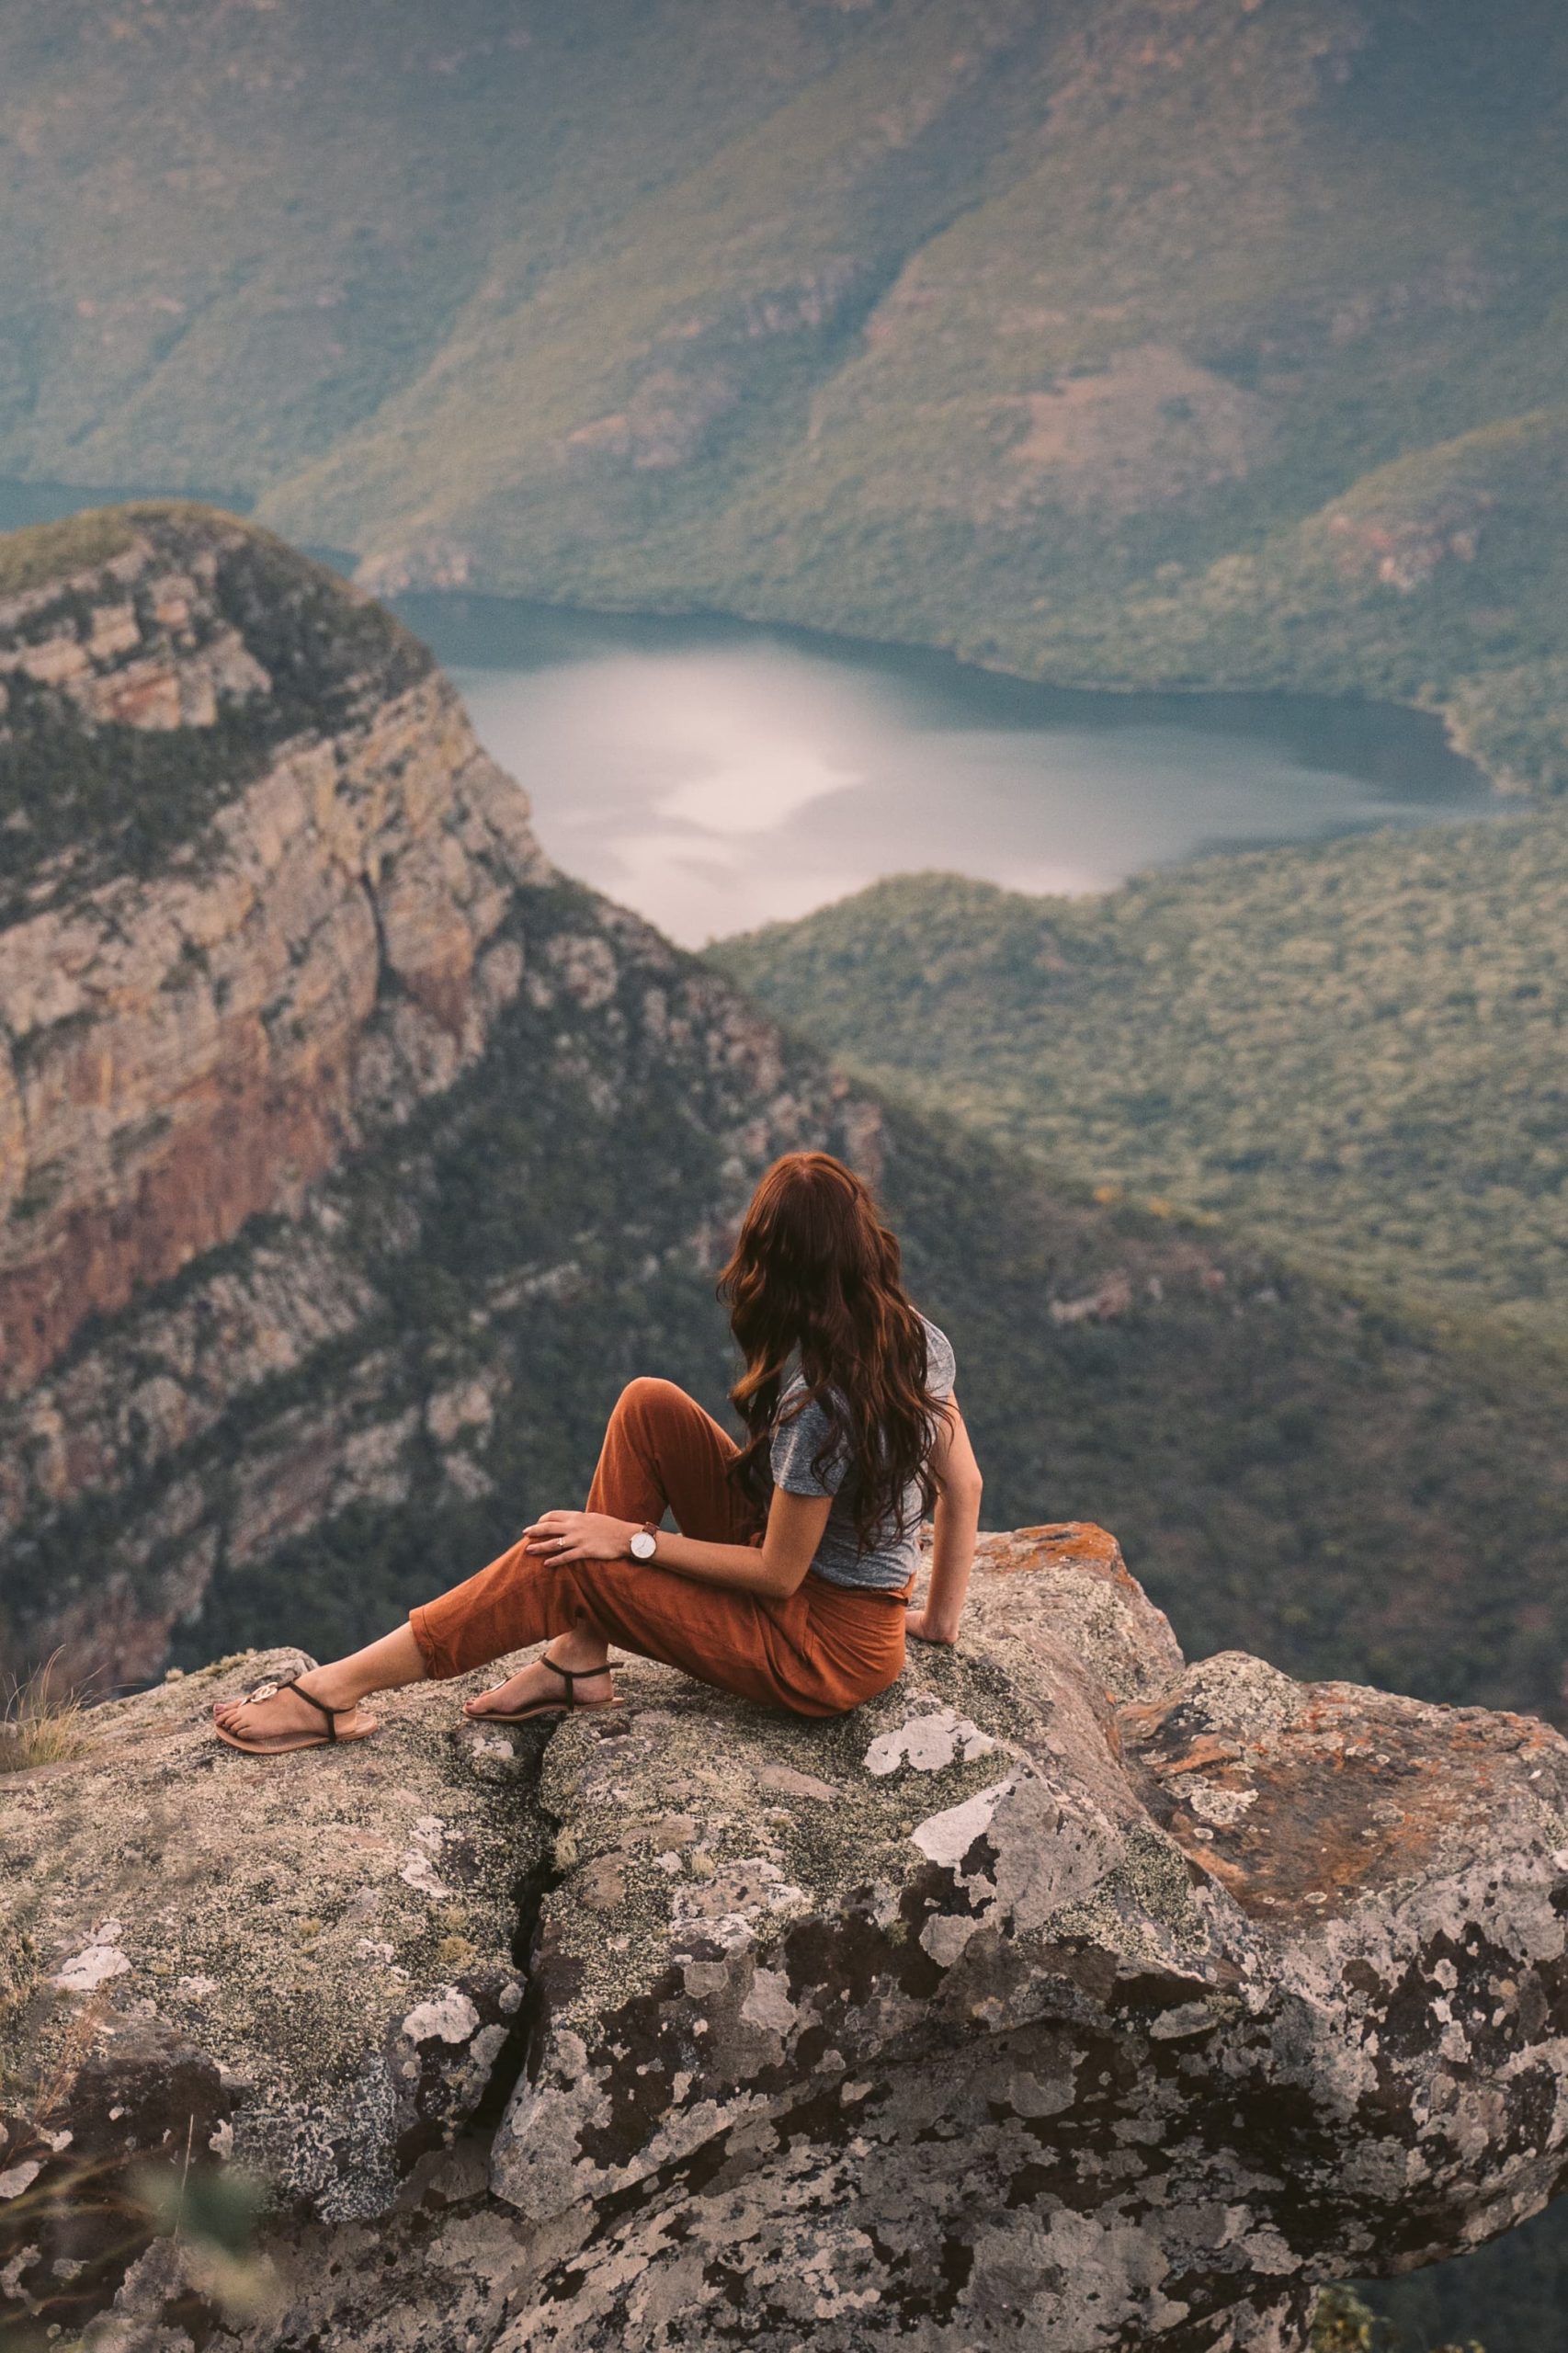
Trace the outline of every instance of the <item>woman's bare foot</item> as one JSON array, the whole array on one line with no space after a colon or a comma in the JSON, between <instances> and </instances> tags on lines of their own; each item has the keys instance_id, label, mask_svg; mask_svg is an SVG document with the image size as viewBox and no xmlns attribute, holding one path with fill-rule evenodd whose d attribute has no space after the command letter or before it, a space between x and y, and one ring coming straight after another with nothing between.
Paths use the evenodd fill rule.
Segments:
<instances>
[{"instance_id":1,"label":"woman's bare foot","mask_svg":"<svg viewBox=\"0 0 1568 2353\"><path fill-rule=\"evenodd\" d=\"M230 1740L261 1752L278 1752L328 1741L329 1735L323 1707L333 1707L336 1739L347 1742L366 1737L377 1729L376 1721L364 1713L356 1700L344 1701L329 1688L320 1688L328 1680L318 1671L299 1677L299 1688L279 1687L265 1699L217 1702L212 1711L215 1722ZM312 1707L303 1691L322 1703Z\"/></svg>"},{"instance_id":2,"label":"woman's bare foot","mask_svg":"<svg viewBox=\"0 0 1568 2353\"><path fill-rule=\"evenodd\" d=\"M613 1672L608 1664L568 1669L574 1679L569 1685L561 1673L551 1672L550 1661L541 1657L499 1686L465 1702L464 1714L476 1721L516 1715L533 1709L560 1708L563 1712L574 1707L586 1708L614 1703ZM556 1664L565 1668L568 1663L563 1660Z\"/></svg>"}]
</instances>

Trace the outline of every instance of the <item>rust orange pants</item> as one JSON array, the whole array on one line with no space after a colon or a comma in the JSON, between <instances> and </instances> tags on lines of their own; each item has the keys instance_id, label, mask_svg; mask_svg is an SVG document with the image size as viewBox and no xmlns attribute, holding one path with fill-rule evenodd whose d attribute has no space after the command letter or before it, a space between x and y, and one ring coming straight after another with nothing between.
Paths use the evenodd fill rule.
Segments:
<instances>
[{"instance_id":1,"label":"rust orange pants","mask_svg":"<svg viewBox=\"0 0 1568 2353\"><path fill-rule=\"evenodd\" d=\"M575 1627L630 1651L676 1666L701 1682L810 1717L836 1716L888 1687L904 1665L904 1593L854 1591L809 1574L794 1595L778 1600L699 1583L656 1564L624 1559L557 1564L528 1553L520 1541L472 1577L410 1614L410 1624L431 1677L450 1677ZM679 1388L662 1380L640 1379L624 1390L610 1419L586 1508L631 1522L658 1521L667 1507L682 1534L706 1542L756 1543L761 1533L726 1476L736 1448L719 1425Z\"/></svg>"}]
</instances>

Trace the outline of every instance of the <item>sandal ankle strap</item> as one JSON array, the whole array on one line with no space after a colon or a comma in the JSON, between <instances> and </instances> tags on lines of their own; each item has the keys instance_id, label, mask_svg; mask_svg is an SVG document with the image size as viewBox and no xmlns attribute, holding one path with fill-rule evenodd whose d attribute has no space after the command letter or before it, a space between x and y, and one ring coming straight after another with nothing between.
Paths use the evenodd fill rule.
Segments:
<instances>
[{"instance_id":1,"label":"sandal ankle strap","mask_svg":"<svg viewBox=\"0 0 1568 2353\"><path fill-rule=\"evenodd\" d=\"M541 1654L541 1663L561 1677L567 1687L567 1694L572 1704L575 1707L574 1687L578 1681L594 1679L610 1672L608 1663L599 1668L588 1670L569 1670L560 1665L545 1654Z\"/></svg>"}]
</instances>

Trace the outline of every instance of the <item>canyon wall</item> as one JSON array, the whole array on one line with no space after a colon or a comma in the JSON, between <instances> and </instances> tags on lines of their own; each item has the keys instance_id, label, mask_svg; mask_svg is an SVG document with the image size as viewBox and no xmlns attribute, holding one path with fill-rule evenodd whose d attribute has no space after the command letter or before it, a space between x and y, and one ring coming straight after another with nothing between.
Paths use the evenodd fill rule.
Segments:
<instances>
[{"instance_id":1,"label":"canyon wall","mask_svg":"<svg viewBox=\"0 0 1568 2353\"><path fill-rule=\"evenodd\" d=\"M496 1484L480 1459L523 1364L534 1368L544 1420L559 1369L536 1362L538 1327L627 1280L606 1249L633 1243L637 1272L608 1345L635 1350L661 1276L687 1302L710 1283L725 1227L767 1158L795 1141L829 1142L874 1165L878 1117L722 983L634 918L557 876L532 835L525 793L477 747L455 694L408 632L355 590L250 528L204 510L141 508L13 540L13 569L34 572L0 606L7 775L0 908L0 1589L17 1659L63 1644L63 1668L108 1684L154 1672L218 1566L233 1578L353 1507L483 1505ZM474 1120L514 1197L481 1267L430 1264L461 1246L449 1190L475 1167ZM650 1163L638 1166L632 1139L653 1123Z\"/></svg>"},{"instance_id":2,"label":"canyon wall","mask_svg":"<svg viewBox=\"0 0 1568 2353\"><path fill-rule=\"evenodd\" d=\"M85 734L114 756L129 732L176 738L195 774L127 777L121 857L135 858L138 790L186 794L190 822L150 871L81 872L111 824L27 858L39 824L25 799L10 816L20 870L7 863L0 964L0 1381L12 1396L36 1381L89 1315L111 1313L266 1210L297 1211L310 1185L376 1123L449 1080L482 1050L489 1018L518 984L515 955L486 955L520 882L548 878L521 791L477 749L454 693L398 625L303 566L237 524L144 519L122 555L0 603L0 676L10 683L7 729L24 763L48 746L54 789ZM292 644L258 651L294 664L287 699L245 637L245 593L271 574L273 629L305 588L309 609ZM362 626L341 652L321 627L333 598ZM289 704L312 689L321 699L290 727Z\"/></svg>"}]
</instances>

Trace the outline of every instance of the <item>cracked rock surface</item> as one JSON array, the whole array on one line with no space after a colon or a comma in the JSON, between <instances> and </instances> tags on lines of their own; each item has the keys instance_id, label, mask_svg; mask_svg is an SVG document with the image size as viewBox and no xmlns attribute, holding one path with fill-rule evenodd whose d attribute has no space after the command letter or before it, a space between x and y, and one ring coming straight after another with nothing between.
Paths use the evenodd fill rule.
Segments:
<instances>
[{"instance_id":1,"label":"cracked rock surface","mask_svg":"<svg viewBox=\"0 0 1568 2353\"><path fill-rule=\"evenodd\" d=\"M268 1768L204 1749L195 1724L213 1694L270 1662L248 1661L100 1711L87 1757L0 1783L8 1929L0 2185L36 2164L14 2208L70 2169L50 2135L97 2149L113 2129L182 2141L188 2109L217 2160L244 2154L278 2186L265 2291L240 2313L153 2248L99 2288L94 2353L192 2345L672 2353L676 2346L992 2347L1288 2348L1301 2345L1319 2283L1447 2257L1537 2211L1568 2176L1568 1744L1538 1722L1290 1680L1236 1653L1189 1667L1102 1530L1073 1526L985 1539L960 1649L912 1648L904 1677L877 1701L826 1725L770 1714L637 1662L623 1677L626 1709L517 1735L457 1733L446 1690L386 1701L381 1745ZM0 2282L41 2321L57 2216L12 2222ZM527 1999L511 1952L519 1899L529 1915Z\"/></svg>"}]
</instances>

